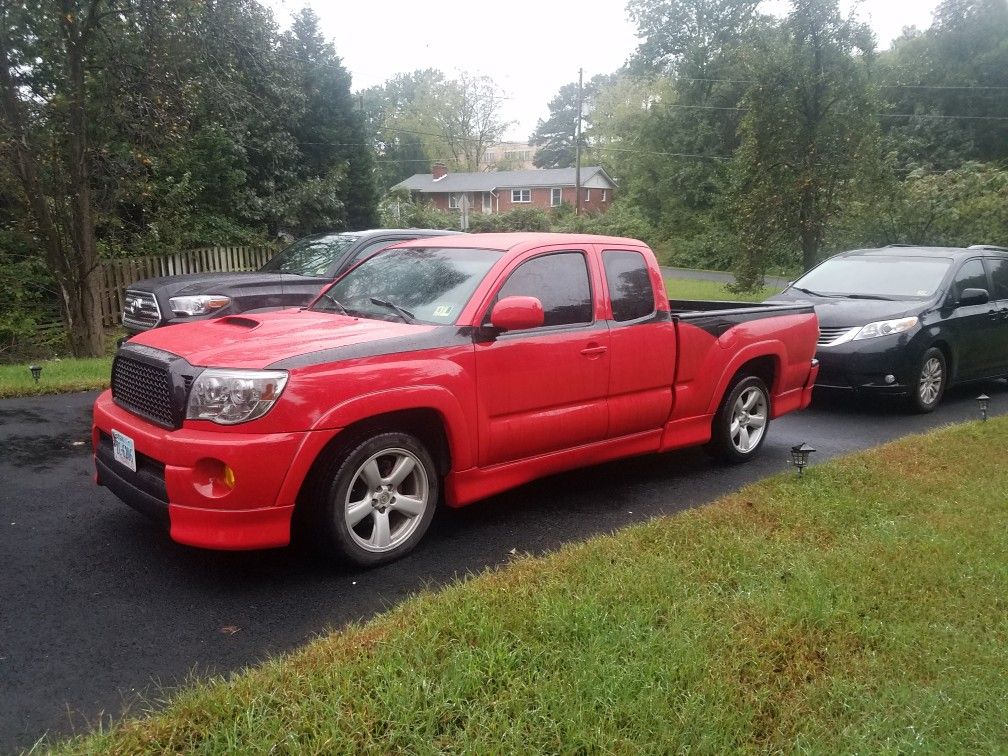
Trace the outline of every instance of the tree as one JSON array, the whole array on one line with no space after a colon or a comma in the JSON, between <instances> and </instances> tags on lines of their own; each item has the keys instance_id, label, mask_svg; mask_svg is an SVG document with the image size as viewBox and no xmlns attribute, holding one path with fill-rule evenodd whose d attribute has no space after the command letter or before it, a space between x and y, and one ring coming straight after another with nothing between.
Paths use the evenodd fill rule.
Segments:
<instances>
[{"instance_id":1,"label":"tree","mask_svg":"<svg viewBox=\"0 0 1008 756\"><path fill-rule=\"evenodd\" d=\"M105 22L129 22L134 14L159 15L151 3L137 2L113 16L112 0L61 0L57 2L32 1L0 4L0 102L5 156L19 182L23 198L48 265L59 285L72 353L76 355L102 354L104 335L101 324L99 300L99 257L96 243L92 138L93 125L98 118L91 91L108 92L115 89L115 67L98 68L93 75L88 71L99 62L94 54Z\"/></svg>"},{"instance_id":2,"label":"tree","mask_svg":"<svg viewBox=\"0 0 1008 756\"><path fill-rule=\"evenodd\" d=\"M628 14L638 28L638 36L644 39L635 56L635 64L648 70L672 74L682 77L711 77L724 51L736 44L741 35L755 20L758 0L630 0L627 6Z\"/></svg>"},{"instance_id":3,"label":"tree","mask_svg":"<svg viewBox=\"0 0 1008 756\"><path fill-rule=\"evenodd\" d=\"M804 270L816 264L827 226L877 153L876 100L869 82L869 64L875 44L868 29L840 16L836 0L796 0L774 43L753 51L751 74L754 83L743 101L748 110L741 122L742 143L734 158L735 198L744 253L737 276L742 286L754 286L762 280L762 271L777 245L788 251L797 247Z\"/></svg>"},{"instance_id":4,"label":"tree","mask_svg":"<svg viewBox=\"0 0 1008 756\"><path fill-rule=\"evenodd\" d=\"M422 104L418 120L422 123L430 124L432 135L424 136L424 143L428 153L449 159L452 168L468 171L477 171L483 162L488 147L499 140L508 124L501 119L501 106L503 101L494 82L490 78L462 73L458 79L444 82L433 88L428 99Z\"/></svg>"},{"instance_id":5,"label":"tree","mask_svg":"<svg viewBox=\"0 0 1008 756\"><path fill-rule=\"evenodd\" d=\"M570 167L575 164L575 138L577 127L578 105L578 84L574 82L563 86L549 103L549 115L546 120L539 120L535 129L529 140L530 144L539 147L533 162L537 168L559 168ZM584 84L582 95L582 114L585 119L589 118L594 106L595 97L602 87L612 82L614 75L597 75Z\"/></svg>"},{"instance_id":6,"label":"tree","mask_svg":"<svg viewBox=\"0 0 1008 756\"><path fill-rule=\"evenodd\" d=\"M936 7L931 27L925 32L908 31L880 56L880 88L889 112L881 119L889 149L895 152L899 160L898 170L904 175L919 166L944 170L954 168L966 160L1003 160L1008 158L1008 44L1008 5L1002 0L945 0Z\"/></svg>"},{"instance_id":7,"label":"tree","mask_svg":"<svg viewBox=\"0 0 1008 756\"><path fill-rule=\"evenodd\" d=\"M416 173L425 171L433 161L433 156L426 150L424 136L430 139L434 124L426 122L423 116L423 106L434 99L433 92L445 82L442 72L432 69L425 69L397 75L383 84L372 87L362 92L367 129L377 159L379 183L384 191Z\"/></svg>"},{"instance_id":8,"label":"tree","mask_svg":"<svg viewBox=\"0 0 1008 756\"><path fill-rule=\"evenodd\" d=\"M377 219L377 197L374 183L372 154L364 131L363 116L350 93L351 78L331 44L325 40L318 25L318 18L311 9L305 8L295 16L291 29L281 40L280 53L290 64L295 96L288 127L298 146L302 161L302 169L287 199L311 198L315 220L295 211L300 223L293 229L300 233L318 229L322 226L358 229L374 226ZM305 192L301 181L313 181L318 191Z\"/></svg>"}]
</instances>

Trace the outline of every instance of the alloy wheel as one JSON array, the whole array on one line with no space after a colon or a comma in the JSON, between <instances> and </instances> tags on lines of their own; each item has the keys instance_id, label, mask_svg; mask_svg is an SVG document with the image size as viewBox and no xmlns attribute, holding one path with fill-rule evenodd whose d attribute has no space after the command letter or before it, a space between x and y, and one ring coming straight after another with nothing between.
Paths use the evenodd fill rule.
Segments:
<instances>
[{"instance_id":1,"label":"alloy wheel","mask_svg":"<svg viewBox=\"0 0 1008 756\"><path fill-rule=\"evenodd\" d=\"M344 516L349 534L356 544L367 551L381 553L394 550L409 538L421 523L430 499L430 485L424 465L413 452L399 447L379 451L367 459L356 471L347 490L344 506Z\"/></svg>"},{"instance_id":2,"label":"alloy wheel","mask_svg":"<svg viewBox=\"0 0 1008 756\"><path fill-rule=\"evenodd\" d=\"M739 396L732 409L732 420L729 433L734 449L743 454L747 454L758 446L765 431L768 417L768 405L765 395L759 388L752 386L743 391Z\"/></svg>"}]
</instances>

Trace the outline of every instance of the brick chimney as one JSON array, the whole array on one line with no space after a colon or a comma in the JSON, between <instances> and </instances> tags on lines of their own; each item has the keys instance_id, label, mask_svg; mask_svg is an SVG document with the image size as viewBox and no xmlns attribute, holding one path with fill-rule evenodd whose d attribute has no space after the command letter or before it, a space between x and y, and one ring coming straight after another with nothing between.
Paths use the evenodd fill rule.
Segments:
<instances>
[{"instance_id":1,"label":"brick chimney","mask_svg":"<svg viewBox=\"0 0 1008 756\"><path fill-rule=\"evenodd\" d=\"M434 181L444 178L448 173L447 166L443 163L438 162L433 164L432 169L432 177Z\"/></svg>"}]
</instances>

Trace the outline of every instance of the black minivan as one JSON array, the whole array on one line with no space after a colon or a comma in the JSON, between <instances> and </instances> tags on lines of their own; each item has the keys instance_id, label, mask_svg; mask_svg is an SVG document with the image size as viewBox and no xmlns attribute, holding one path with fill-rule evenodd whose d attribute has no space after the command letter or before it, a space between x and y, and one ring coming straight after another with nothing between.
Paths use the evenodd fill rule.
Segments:
<instances>
[{"instance_id":1,"label":"black minivan","mask_svg":"<svg viewBox=\"0 0 1008 756\"><path fill-rule=\"evenodd\" d=\"M831 257L786 287L773 301L812 301L820 321L817 357L821 363L817 386L906 395L913 410L928 413L936 408L950 383L1008 376L1008 249L978 245L966 249L906 246L854 250Z\"/></svg>"}]
</instances>

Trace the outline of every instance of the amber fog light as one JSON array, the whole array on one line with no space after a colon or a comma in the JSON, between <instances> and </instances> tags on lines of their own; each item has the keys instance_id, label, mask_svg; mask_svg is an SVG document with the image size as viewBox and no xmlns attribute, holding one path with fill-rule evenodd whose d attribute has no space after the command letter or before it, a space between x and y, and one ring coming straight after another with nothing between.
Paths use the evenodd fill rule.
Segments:
<instances>
[{"instance_id":1,"label":"amber fog light","mask_svg":"<svg viewBox=\"0 0 1008 756\"><path fill-rule=\"evenodd\" d=\"M212 498L219 498L229 493L236 486L236 477L233 469L223 462L212 458L203 458L198 461L194 467L193 480L194 486L202 495Z\"/></svg>"}]
</instances>

